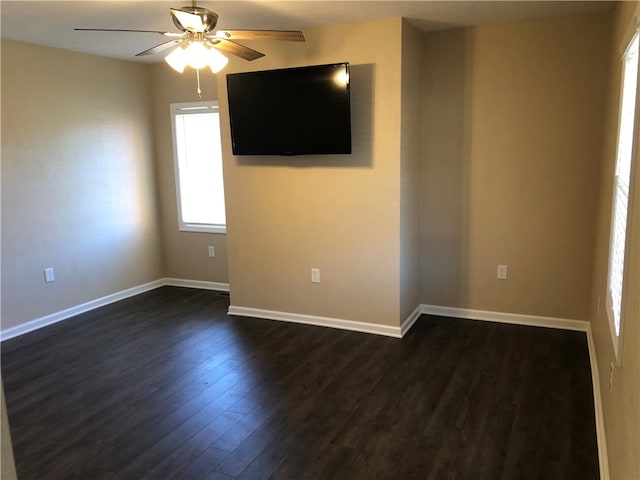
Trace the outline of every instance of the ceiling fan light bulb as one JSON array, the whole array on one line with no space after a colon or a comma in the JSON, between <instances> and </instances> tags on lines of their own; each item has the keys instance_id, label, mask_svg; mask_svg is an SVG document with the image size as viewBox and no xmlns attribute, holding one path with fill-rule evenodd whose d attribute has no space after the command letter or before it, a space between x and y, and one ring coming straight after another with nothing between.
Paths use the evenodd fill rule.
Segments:
<instances>
[{"instance_id":1,"label":"ceiling fan light bulb","mask_svg":"<svg viewBox=\"0 0 640 480\"><path fill-rule=\"evenodd\" d=\"M200 42L191 42L185 50L186 64L195 69L199 69L205 67L208 63L208 49Z\"/></svg>"},{"instance_id":2,"label":"ceiling fan light bulb","mask_svg":"<svg viewBox=\"0 0 640 480\"><path fill-rule=\"evenodd\" d=\"M165 61L175 70L180 73L183 73L185 68L187 64L187 56L184 49L182 47L178 47L165 57Z\"/></svg>"},{"instance_id":3,"label":"ceiling fan light bulb","mask_svg":"<svg viewBox=\"0 0 640 480\"><path fill-rule=\"evenodd\" d=\"M208 64L213 74L217 73L225 67L228 62L228 58L221 53L215 48L209 48L208 53Z\"/></svg>"}]
</instances>

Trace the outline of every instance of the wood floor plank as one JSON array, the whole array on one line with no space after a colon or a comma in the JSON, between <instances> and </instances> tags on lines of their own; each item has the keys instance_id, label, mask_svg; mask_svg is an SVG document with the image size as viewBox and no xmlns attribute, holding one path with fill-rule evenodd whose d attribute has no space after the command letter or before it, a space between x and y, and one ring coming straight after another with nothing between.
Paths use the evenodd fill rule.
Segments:
<instances>
[{"instance_id":1,"label":"wood floor plank","mask_svg":"<svg viewBox=\"0 0 640 480\"><path fill-rule=\"evenodd\" d=\"M19 479L177 479L181 480L280 479L538 479L595 479L599 477L590 368L585 333L427 316L423 315L403 339L280 322L227 316L229 298L216 292L165 286L2 343L1 366Z\"/></svg>"}]
</instances>

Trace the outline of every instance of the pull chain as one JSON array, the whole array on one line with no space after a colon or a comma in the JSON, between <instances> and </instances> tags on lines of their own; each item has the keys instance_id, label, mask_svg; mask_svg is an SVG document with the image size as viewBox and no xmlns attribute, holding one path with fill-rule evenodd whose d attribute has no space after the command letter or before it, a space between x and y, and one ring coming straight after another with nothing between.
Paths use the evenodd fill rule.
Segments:
<instances>
[{"instance_id":1,"label":"pull chain","mask_svg":"<svg viewBox=\"0 0 640 480\"><path fill-rule=\"evenodd\" d=\"M197 85L197 89L196 91L198 99L201 100L202 96L202 94L200 86L200 80L199 69L196 69Z\"/></svg>"}]
</instances>

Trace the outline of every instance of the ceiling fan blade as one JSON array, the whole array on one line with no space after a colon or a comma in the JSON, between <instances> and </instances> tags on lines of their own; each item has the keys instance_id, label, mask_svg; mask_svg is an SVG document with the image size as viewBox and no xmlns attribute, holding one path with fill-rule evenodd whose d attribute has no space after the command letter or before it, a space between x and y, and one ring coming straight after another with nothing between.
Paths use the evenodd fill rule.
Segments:
<instances>
[{"instance_id":1,"label":"ceiling fan blade","mask_svg":"<svg viewBox=\"0 0 640 480\"><path fill-rule=\"evenodd\" d=\"M265 55L260 52L235 42L227 39L215 38L213 39L208 39L208 43L214 47L224 52L236 55L246 60L251 61L262 57Z\"/></svg>"},{"instance_id":2,"label":"ceiling fan blade","mask_svg":"<svg viewBox=\"0 0 640 480\"><path fill-rule=\"evenodd\" d=\"M142 56L154 54L165 50L170 48L174 46L178 46L180 44L185 40L182 39L178 39L174 40L171 40L155 46L148 49L144 51L137 53L136 56Z\"/></svg>"},{"instance_id":3,"label":"ceiling fan blade","mask_svg":"<svg viewBox=\"0 0 640 480\"><path fill-rule=\"evenodd\" d=\"M215 35L216 38L219 38L235 40L272 40L295 41L305 42L304 34L300 31L268 30L218 30Z\"/></svg>"},{"instance_id":4,"label":"ceiling fan blade","mask_svg":"<svg viewBox=\"0 0 640 480\"><path fill-rule=\"evenodd\" d=\"M205 32L205 27L200 16L193 13L178 9L172 8L171 7L170 11L172 15L182 27L186 30L193 32Z\"/></svg>"},{"instance_id":5,"label":"ceiling fan blade","mask_svg":"<svg viewBox=\"0 0 640 480\"><path fill-rule=\"evenodd\" d=\"M165 36L181 36L184 34L179 33L159 31L149 30L125 29L116 29L94 28L74 28L75 31L81 31L104 32L123 32L146 33L152 33L159 34Z\"/></svg>"}]
</instances>

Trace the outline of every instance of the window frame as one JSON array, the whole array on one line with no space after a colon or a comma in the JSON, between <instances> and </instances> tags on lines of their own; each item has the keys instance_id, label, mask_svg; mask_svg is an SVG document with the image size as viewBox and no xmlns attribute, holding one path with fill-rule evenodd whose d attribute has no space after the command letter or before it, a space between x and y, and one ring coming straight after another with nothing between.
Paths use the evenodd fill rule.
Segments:
<instances>
[{"instance_id":1,"label":"window frame","mask_svg":"<svg viewBox=\"0 0 640 480\"><path fill-rule=\"evenodd\" d=\"M625 317L624 303L626 295L628 280L628 271L627 266L629 259L631 247L630 243L632 210L634 205L636 192L634 186L636 175L639 146L638 137L640 129L640 25L634 20L634 27L625 38L621 50L622 73L619 91L620 93L618 115L618 130L616 136L616 152L613 175L611 201L611 210L609 240L609 249L607 263L606 298L606 313L609 324L614 353L618 366L622 366L622 343L624 335ZM619 327L616 333L615 314L613 310L613 303L611 283L611 277L614 236L616 225L615 217L616 209L616 200L618 188L618 159L620 147L620 138L622 127L622 120L625 81L626 59L630 48L636 41L639 43L637 76L631 150L630 155L630 165L627 209L625 223L625 237L619 320Z\"/></svg>"},{"instance_id":2,"label":"window frame","mask_svg":"<svg viewBox=\"0 0 640 480\"><path fill-rule=\"evenodd\" d=\"M174 166L174 174L176 193L178 228L179 231L191 232L210 233L226 234L226 219L224 224L217 224L186 222L183 220L182 209L182 198L180 176L180 167L178 151L176 128L176 116L179 115L202 113L203 109L220 114L219 101L197 101L193 102L170 103L170 112L172 139ZM224 191L224 179L223 170L221 170L223 189ZM226 197L225 199L225 210L226 208ZM221 162L222 160L222 151L221 153Z\"/></svg>"}]
</instances>

